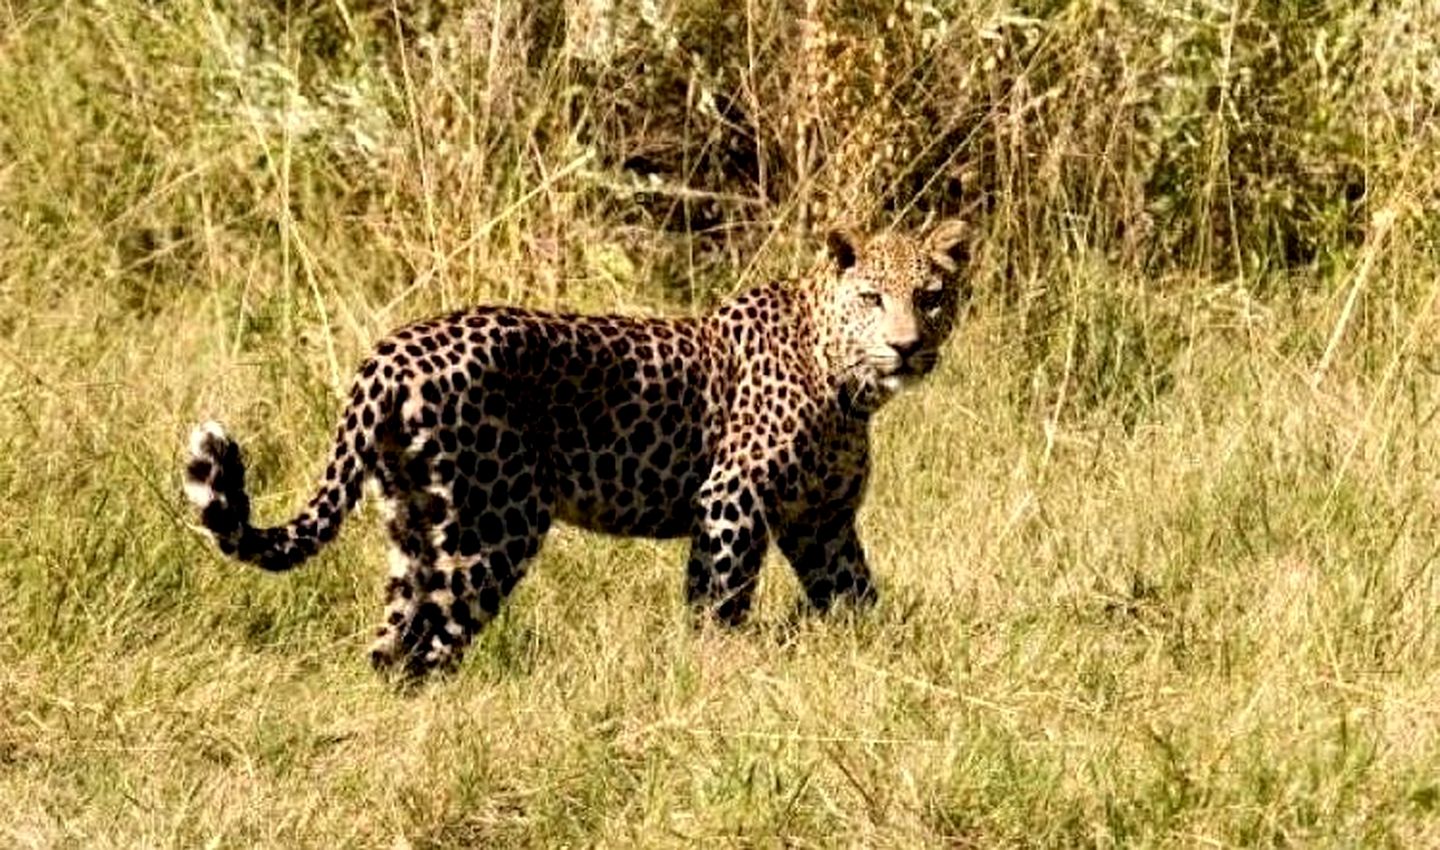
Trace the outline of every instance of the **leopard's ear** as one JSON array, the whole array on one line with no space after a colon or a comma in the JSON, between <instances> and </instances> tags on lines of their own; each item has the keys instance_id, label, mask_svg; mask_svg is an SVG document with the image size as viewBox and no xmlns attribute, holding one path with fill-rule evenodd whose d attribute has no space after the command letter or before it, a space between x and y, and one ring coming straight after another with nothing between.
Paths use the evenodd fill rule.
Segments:
<instances>
[{"instance_id":1,"label":"leopard's ear","mask_svg":"<svg viewBox=\"0 0 1440 850\"><path fill-rule=\"evenodd\" d=\"M843 271L853 266L856 262L859 240L853 232L846 228L833 228L826 233L826 250L830 257L836 262L838 270Z\"/></svg>"},{"instance_id":2,"label":"leopard's ear","mask_svg":"<svg viewBox=\"0 0 1440 850\"><path fill-rule=\"evenodd\" d=\"M932 229L925 238L926 249L935 263L947 272L956 272L968 259L968 228L961 219L949 219L940 222Z\"/></svg>"}]
</instances>

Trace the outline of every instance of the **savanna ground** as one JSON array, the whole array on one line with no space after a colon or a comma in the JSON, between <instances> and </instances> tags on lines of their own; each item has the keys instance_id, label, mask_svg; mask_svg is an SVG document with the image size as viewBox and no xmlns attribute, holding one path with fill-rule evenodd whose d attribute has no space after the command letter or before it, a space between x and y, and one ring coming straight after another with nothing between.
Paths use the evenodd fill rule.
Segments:
<instances>
[{"instance_id":1,"label":"savanna ground","mask_svg":"<svg viewBox=\"0 0 1440 850\"><path fill-rule=\"evenodd\" d=\"M1440 446L1436 297L1440 297L1440 3L1409 0L1358 6L1336 0L887 3L550 0L537 2L0 2L0 827L2 846L676 846L708 842L774 846L1434 846L1440 843ZM193 422L221 417L246 445L261 519L286 517L311 486L349 370L370 342L401 321L481 300L634 312L691 312L758 277L803 269L828 222L881 226L958 213L971 222L973 303L938 375L879 416L876 472L862 524L885 601L871 614L791 621L796 584L778 559L767 566L754 624L733 633L691 630L681 599L682 544L607 539L562 529L457 674L406 693L372 675L362 656L381 598L382 533L371 510L353 517L339 543L298 573L276 578L223 561L189 526L178 483L179 447Z\"/></svg>"}]
</instances>

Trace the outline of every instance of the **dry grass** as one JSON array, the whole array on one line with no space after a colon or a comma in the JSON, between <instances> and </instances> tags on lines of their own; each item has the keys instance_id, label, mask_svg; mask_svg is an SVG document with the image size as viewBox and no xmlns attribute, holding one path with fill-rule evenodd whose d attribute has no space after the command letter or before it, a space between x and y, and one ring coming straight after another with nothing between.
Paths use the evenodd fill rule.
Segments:
<instances>
[{"instance_id":1,"label":"dry grass","mask_svg":"<svg viewBox=\"0 0 1440 850\"><path fill-rule=\"evenodd\" d=\"M1440 671L1436 416L1438 63L1436 3L1275 5L1089 4L656 3L626 13L601 0L462 8L447 2L223 5L182 2L0 6L0 665L0 845L23 846L855 845L860 846L1439 845ZM836 217L872 225L963 211L975 223L974 306L935 380L879 417L877 473L862 522L886 599L871 615L789 623L796 586L778 558L766 571L755 624L733 633L690 630L680 598L682 546L556 531L526 583L454 677L402 694L371 676L361 652L381 595L380 531L367 510L308 568L277 580L224 562L188 528L176 476L182 434L216 414L246 441L262 516L284 516L309 488L347 371L371 340L401 320L481 299L611 310L686 311L755 277L794 269L812 248L805 228Z\"/></svg>"}]
</instances>

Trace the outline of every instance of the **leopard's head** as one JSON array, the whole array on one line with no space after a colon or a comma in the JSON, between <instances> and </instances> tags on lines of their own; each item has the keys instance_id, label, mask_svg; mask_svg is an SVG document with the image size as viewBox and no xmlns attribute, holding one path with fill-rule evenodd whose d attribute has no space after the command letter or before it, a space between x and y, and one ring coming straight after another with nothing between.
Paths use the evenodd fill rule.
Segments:
<instances>
[{"instance_id":1,"label":"leopard's head","mask_svg":"<svg viewBox=\"0 0 1440 850\"><path fill-rule=\"evenodd\" d=\"M904 387L928 374L938 363L940 348L950 334L965 294L961 276L966 244L965 230L959 221L945 221L920 234L885 232L864 237L845 230L831 231L827 238L828 261L820 294L820 342L824 366L843 387L850 401L862 409L874 409Z\"/></svg>"}]
</instances>

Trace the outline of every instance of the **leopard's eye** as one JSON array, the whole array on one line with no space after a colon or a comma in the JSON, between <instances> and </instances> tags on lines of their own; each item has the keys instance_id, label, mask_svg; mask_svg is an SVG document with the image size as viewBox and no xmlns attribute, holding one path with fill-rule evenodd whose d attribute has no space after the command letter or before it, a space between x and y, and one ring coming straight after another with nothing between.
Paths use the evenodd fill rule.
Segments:
<instances>
[{"instance_id":1,"label":"leopard's eye","mask_svg":"<svg viewBox=\"0 0 1440 850\"><path fill-rule=\"evenodd\" d=\"M867 306L878 309L883 307L883 295L877 291L861 292L859 296L861 301Z\"/></svg>"},{"instance_id":2,"label":"leopard's eye","mask_svg":"<svg viewBox=\"0 0 1440 850\"><path fill-rule=\"evenodd\" d=\"M943 289L923 289L916 291L913 297L913 301L917 309L928 312L936 309L940 306L943 293Z\"/></svg>"}]
</instances>

